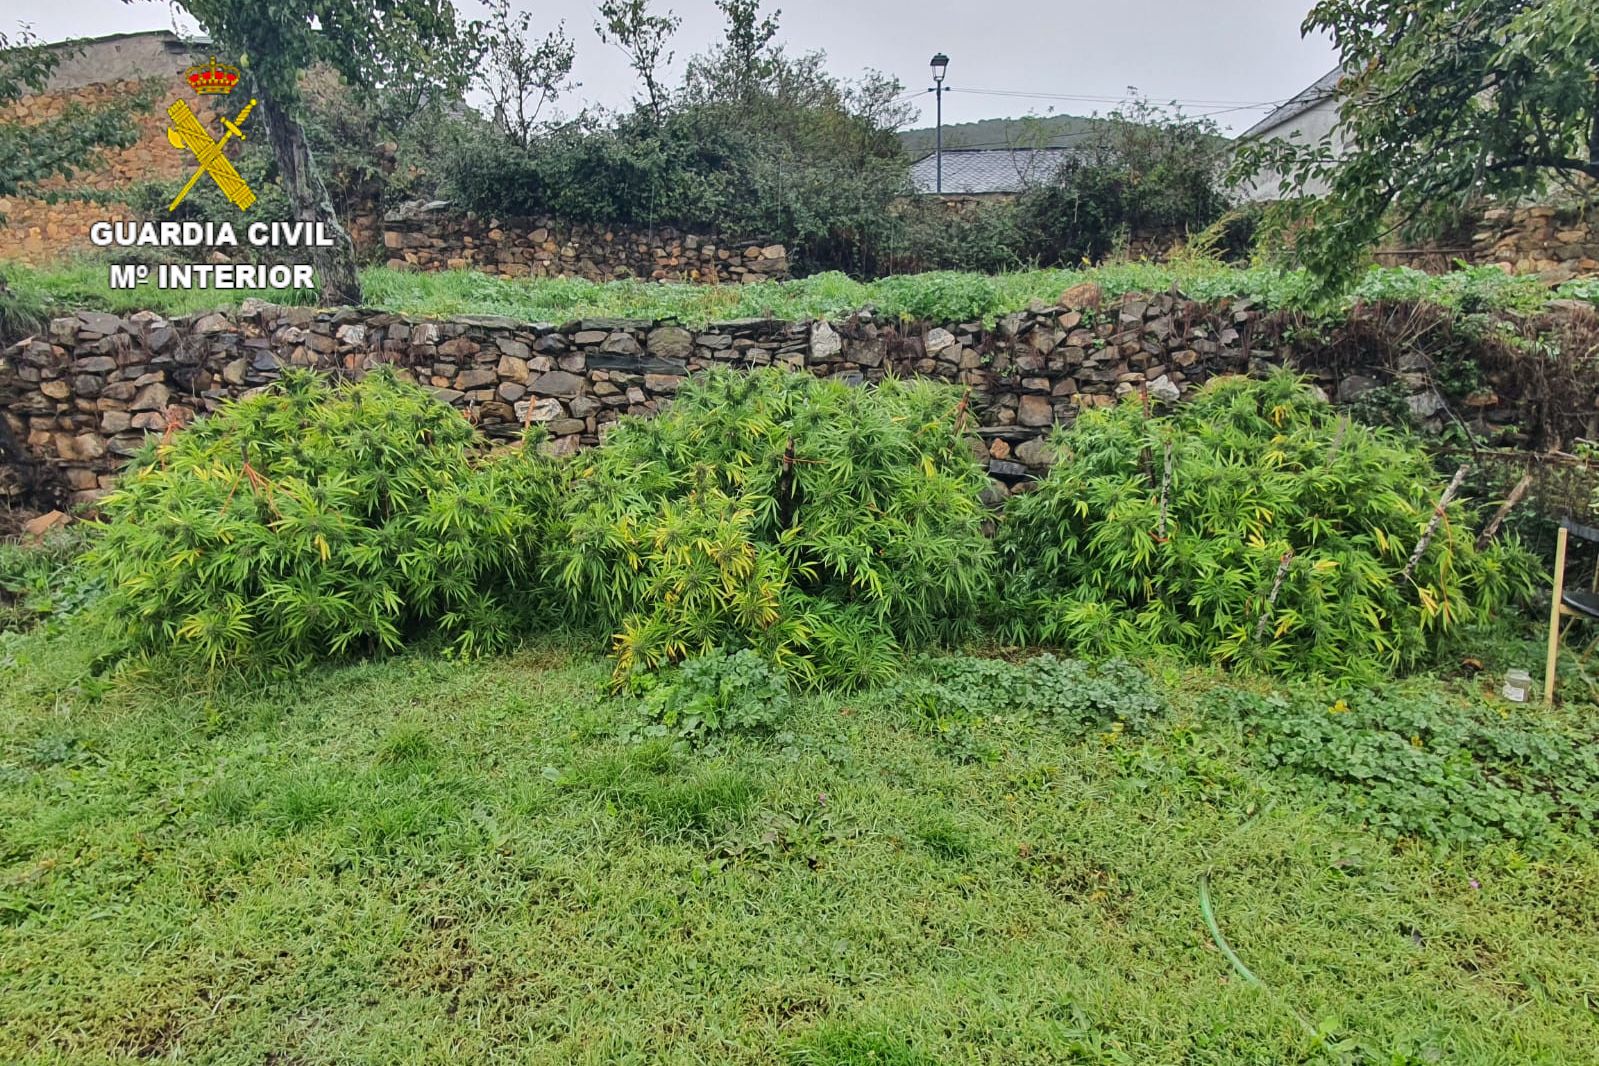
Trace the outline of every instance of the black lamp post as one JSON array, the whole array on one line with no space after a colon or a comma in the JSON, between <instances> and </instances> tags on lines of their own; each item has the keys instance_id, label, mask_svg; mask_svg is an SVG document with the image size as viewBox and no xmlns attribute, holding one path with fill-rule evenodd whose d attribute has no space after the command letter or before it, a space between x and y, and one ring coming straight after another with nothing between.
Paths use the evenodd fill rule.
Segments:
<instances>
[{"instance_id":1,"label":"black lamp post","mask_svg":"<svg viewBox=\"0 0 1599 1066\"><path fill-rule=\"evenodd\" d=\"M935 192L942 193L942 101L943 83L949 60L948 56L941 52L934 55L930 62L932 74L935 85L931 91L935 92L936 106L935 151Z\"/></svg>"}]
</instances>

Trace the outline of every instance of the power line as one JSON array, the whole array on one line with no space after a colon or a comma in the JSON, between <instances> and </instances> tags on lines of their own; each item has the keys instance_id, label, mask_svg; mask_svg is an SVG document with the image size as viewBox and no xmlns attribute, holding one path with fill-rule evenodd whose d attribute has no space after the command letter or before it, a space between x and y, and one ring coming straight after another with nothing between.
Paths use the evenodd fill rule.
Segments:
<instances>
[{"instance_id":1,"label":"power line","mask_svg":"<svg viewBox=\"0 0 1599 1066\"><path fill-rule=\"evenodd\" d=\"M1129 100L1129 95L1112 96L1085 94L1040 93L1015 90L946 87L946 91L964 94L1080 102L1119 103ZM1172 99L1170 103L1206 107L1223 107L1231 109L1244 109L1274 107L1286 102L1287 98L1267 101L1247 101L1204 99Z\"/></svg>"}]
</instances>

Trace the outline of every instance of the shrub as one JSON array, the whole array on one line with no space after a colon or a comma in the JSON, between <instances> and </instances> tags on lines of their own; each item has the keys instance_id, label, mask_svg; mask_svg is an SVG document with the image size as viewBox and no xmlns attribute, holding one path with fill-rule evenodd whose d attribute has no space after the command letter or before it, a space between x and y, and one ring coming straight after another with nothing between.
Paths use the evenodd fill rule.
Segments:
<instances>
[{"instance_id":1,"label":"shrub","mask_svg":"<svg viewBox=\"0 0 1599 1066\"><path fill-rule=\"evenodd\" d=\"M1505 838L1531 841L1555 826L1591 834L1599 821L1599 736L1547 718L1534 724L1525 721L1526 709L1517 709L1515 720L1479 703L1457 704L1435 689L1423 691L1407 686L1391 686L1338 698L1303 692L1262 697L1236 692L1219 702L1257 741L1269 764L1290 770L1306 788L1385 834L1472 845Z\"/></svg>"},{"instance_id":2,"label":"shrub","mask_svg":"<svg viewBox=\"0 0 1599 1066\"><path fill-rule=\"evenodd\" d=\"M86 560L110 588L104 604L138 648L196 658L213 667L238 660L280 662L345 651L394 648L410 638L437 632L459 653L503 644L513 632L513 612L531 576L527 546L540 542L554 481L549 465L519 450L479 459L477 433L457 412L383 368L356 384L332 387L308 372L288 374L272 391L230 404L166 442L149 444L102 505L107 522Z\"/></svg>"},{"instance_id":3,"label":"shrub","mask_svg":"<svg viewBox=\"0 0 1599 1066\"><path fill-rule=\"evenodd\" d=\"M787 716L791 704L787 678L749 648L733 653L717 652L691 659L678 666L668 681L648 692L645 702L647 713L662 726L689 740L720 733L773 730Z\"/></svg>"},{"instance_id":4,"label":"shrub","mask_svg":"<svg viewBox=\"0 0 1599 1066\"><path fill-rule=\"evenodd\" d=\"M1490 620L1517 592L1530 589L1531 558L1512 542L1475 548L1468 508L1452 502L1413 572L1404 571L1444 491L1423 451L1394 435L1346 420L1289 373L1266 379L1218 378L1170 417L1147 417L1136 395L1116 408L1085 412L1052 442L1058 461L1036 490L1012 500L1001 533L1008 635L1014 639L1056 642L1095 652L1141 652L1152 645L1174 648L1192 657L1285 674L1336 676L1374 675L1416 666L1437 653L1444 639L1469 624Z\"/></svg>"},{"instance_id":5,"label":"shrub","mask_svg":"<svg viewBox=\"0 0 1599 1066\"><path fill-rule=\"evenodd\" d=\"M651 421L625 419L600 448L582 459L571 487L555 572L562 587L599 622L615 629L618 678L723 648L751 648L808 683L867 684L894 673L901 648L960 636L974 609L990 592L991 548L983 532L985 511L977 495L987 483L964 438L964 404L957 392L932 383L888 381L869 389L768 369L743 374L724 370L685 384L670 409Z\"/></svg>"},{"instance_id":6,"label":"shrub","mask_svg":"<svg viewBox=\"0 0 1599 1066\"><path fill-rule=\"evenodd\" d=\"M82 548L82 537L77 527L49 534L40 544L0 543L0 632L26 629L40 622L69 618L91 604L101 591L99 583L74 564Z\"/></svg>"},{"instance_id":7,"label":"shrub","mask_svg":"<svg viewBox=\"0 0 1599 1066\"><path fill-rule=\"evenodd\" d=\"M1030 187L1015 203L1016 257L1024 261L1066 265L1102 259L1133 236L1174 235L1202 230L1218 220L1228 208L1220 177L1227 144L1212 121L1169 112L1136 98L1098 124L1074 146L1075 151L1050 179Z\"/></svg>"}]
</instances>

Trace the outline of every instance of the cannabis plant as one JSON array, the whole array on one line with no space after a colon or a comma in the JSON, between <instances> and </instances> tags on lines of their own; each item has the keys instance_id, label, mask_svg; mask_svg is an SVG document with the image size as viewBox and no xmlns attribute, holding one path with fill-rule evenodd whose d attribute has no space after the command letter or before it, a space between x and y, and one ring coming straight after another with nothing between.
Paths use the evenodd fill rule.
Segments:
<instances>
[{"instance_id":1,"label":"cannabis plant","mask_svg":"<svg viewBox=\"0 0 1599 1066\"><path fill-rule=\"evenodd\" d=\"M959 393L934 383L890 381L869 389L772 369L747 373L717 372L686 384L668 411L653 420L626 420L574 469L555 577L589 616L613 630L619 677L714 651L750 648L806 683L868 684L895 671L902 647L958 637L991 589L992 559L979 494L986 482L965 438L965 406Z\"/></svg>"},{"instance_id":2,"label":"cannabis plant","mask_svg":"<svg viewBox=\"0 0 1599 1066\"><path fill-rule=\"evenodd\" d=\"M139 648L197 658L212 667L239 662L282 662L329 654L396 648L408 639L438 633L454 652L468 653L502 644L513 634L519 593L526 590L554 494L555 474L548 462L518 449L481 459L477 432L458 412L385 369L337 388L306 372L288 375L270 391L226 405L214 415L145 449L102 504L106 522L86 562L107 581L105 607Z\"/></svg>"},{"instance_id":3,"label":"cannabis plant","mask_svg":"<svg viewBox=\"0 0 1599 1066\"><path fill-rule=\"evenodd\" d=\"M1037 490L1012 499L1002 527L1005 626L1011 639L1059 644L1090 652L1133 654L1155 644L1193 657L1283 674L1334 676L1377 675L1417 666L1437 653L1443 641L1470 624L1491 619L1512 597L1529 590L1535 567L1514 541L1475 547L1473 515L1464 504L1446 500L1446 491L1421 448L1343 417L1294 376L1284 371L1266 380L1217 378L1174 415L1153 418L1135 396L1115 408L1086 412L1052 440L1058 460Z\"/></svg>"}]
</instances>

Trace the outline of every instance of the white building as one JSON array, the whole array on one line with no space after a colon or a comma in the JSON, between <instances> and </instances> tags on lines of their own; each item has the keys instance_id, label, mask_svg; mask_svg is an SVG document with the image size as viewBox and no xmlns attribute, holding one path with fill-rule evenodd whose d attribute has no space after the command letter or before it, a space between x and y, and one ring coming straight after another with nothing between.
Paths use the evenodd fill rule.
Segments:
<instances>
[{"instance_id":1,"label":"white building","mask_svg":"<svg viewBox=\"0 0 1599 1066\"><path fill-rule=\"evenodd\" d=\"M1239 140L1258 139L1287 139L1299 145L1316 145L1336 129L1338 122L1337 84L1343 75L1341 67L1330 72L1277 108L1240 136ZM1270 170L1259 173L1240 189L1246 199L1258 201L1283 199L1281 188L1282 175ZM1329 191L1325 182L1315 181L1298 190L1302 195L1322 195ZM1334 147L1340 154L1344 144L1335 134Z\"/></svg>"}]
</instances>

